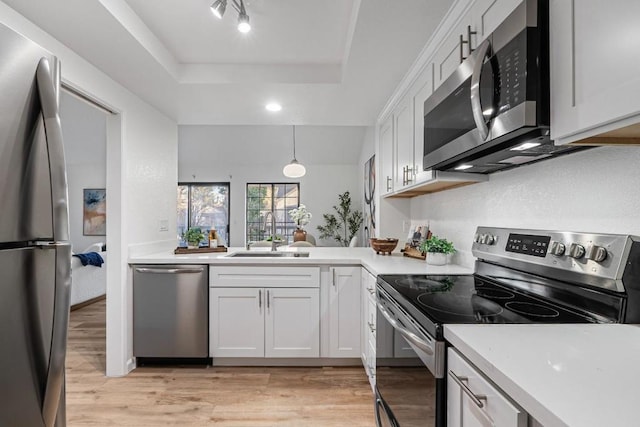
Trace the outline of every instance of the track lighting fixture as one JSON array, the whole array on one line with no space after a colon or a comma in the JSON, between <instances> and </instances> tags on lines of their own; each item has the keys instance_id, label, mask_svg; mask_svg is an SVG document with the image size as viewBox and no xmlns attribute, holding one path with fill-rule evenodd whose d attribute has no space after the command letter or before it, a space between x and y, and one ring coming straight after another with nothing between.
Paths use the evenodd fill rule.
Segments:
<instances>
[{"instance_id":1,"label":"track lighting fixture","mask_svg":"<svg viewBox=\"0 0 640 427\"><path fill-rule=\"evenodd\" d=\"M249 17L246 11L245 6L243 0L230 0L233 7L238 13L238 30L243 33L248 33L251 29ZM211 11L217 18L222 19L225 12L228 0L216 0L211 6Z\"/></svg>"}]
</instances>

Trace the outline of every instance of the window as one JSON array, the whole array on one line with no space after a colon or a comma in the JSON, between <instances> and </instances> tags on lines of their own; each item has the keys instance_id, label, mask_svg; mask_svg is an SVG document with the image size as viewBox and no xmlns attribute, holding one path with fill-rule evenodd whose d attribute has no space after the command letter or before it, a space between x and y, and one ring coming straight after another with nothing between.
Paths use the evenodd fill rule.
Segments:
<instances>
[{"instance_id":1,"label":"window","mask_svg":"<svg viewBox=\"0 0 640 427\"><path fill-rule=\"evenodd\" d=\"M246 207L247 211L246 218L247 223L246 228L246 242L253 242L266 239L271 235L270 223L264 228L264 220L267 213L273 211L275 216L276 224L276 229L275 234L288 242L293 242L293 232L297 227L288 214L288 211L299 206L299 183L258 183L256 184L247 184L247 190L246 194L247 200Z\"/></svg>"},{"instance_id":2,"label":"window","mask_svg":"<svg viewBox=\"0 0 640 427\"><path fill-rule=\"evenodd\" d=\"M177 191L177 230L180 236L188 227L199 227L206 232L213 227L218 231L220 245L228 246L229 238L229 215L230 209L229 200L229 183L179 183Z\"/></svg>"}]
</instances>

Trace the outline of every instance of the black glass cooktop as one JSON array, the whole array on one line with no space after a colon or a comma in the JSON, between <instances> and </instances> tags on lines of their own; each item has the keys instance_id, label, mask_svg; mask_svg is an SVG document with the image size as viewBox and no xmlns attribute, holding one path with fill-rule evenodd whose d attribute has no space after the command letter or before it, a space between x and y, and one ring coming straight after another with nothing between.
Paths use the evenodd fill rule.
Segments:
<instances>
[{"instance_id":1,"label":"black glass cooktop","mask_svg":"<svg viewBox=\"0 0 640 427\"><path fill-rule=\"evenodd\" d=\"M378 283L422 324L431 333L439 332L443 324L478 323L582 323L595 322L590 317L570 310L552 302L526 294L518 290L491 282L483 278L472 275L383 275L378 277Z\"/></svg>"}]
</instances>

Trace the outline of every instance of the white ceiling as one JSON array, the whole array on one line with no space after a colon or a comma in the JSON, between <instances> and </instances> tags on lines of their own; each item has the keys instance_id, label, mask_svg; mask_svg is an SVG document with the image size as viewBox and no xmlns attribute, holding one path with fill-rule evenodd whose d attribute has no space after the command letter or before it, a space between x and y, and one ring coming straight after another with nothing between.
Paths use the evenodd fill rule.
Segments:
<instances>
[{"instance_id":1,"label":"white ceiling","mask_svg":"<svg viewBox=\"0 0 640 427\"><path fill-rule=\"evenodd\" d=\"M441 20L452 2L445 0L246 0L246 7L253 30L245 36L236 30L237 14L229 2L225 16L220 21L211 14L209 7L214 0L60 0L43 2L39 0L2 0L130 90L181 124L235 124L372 125L387 100ZM272 99L283 104L283 111L275 114L266 111L263 106Z\"/></svg>"}]
</instances>

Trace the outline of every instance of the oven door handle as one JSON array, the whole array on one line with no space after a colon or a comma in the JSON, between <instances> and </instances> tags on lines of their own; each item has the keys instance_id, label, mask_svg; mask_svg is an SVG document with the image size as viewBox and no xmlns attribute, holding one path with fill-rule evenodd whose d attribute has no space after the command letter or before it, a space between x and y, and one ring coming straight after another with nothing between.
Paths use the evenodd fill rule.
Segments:
<instances>
[{"instance_id":1,"label":"oven door handle","mask_svg":"<svg viewBox=\"0 0 640 427\"><path fill-rule=\"evenodd\" d=\"M391 316L379 302L377 305L380 311L388 322L397 330L401 333L403 337L415 345L427 354L427 355L432 356L434 353L434 348L427 342L414 333L408 330L402 326L394 319Z\"/></svg>"},{"instance_id":2,"label":"oven door handle","mask_svg":"<svg viewBox=\"0 0 640 427\"><path fill-rule=\"evenodd\" d=\"M484 115L481 101L480 90L480 79L484 60L491 47L490 41L487 39L478 47L475 53L476 55L471 78L470 94L470 98L473 116L476 126L479 131L481 139L484 141L489 137L489 129L484 119Z\"/></svg>"}]
</instances>

